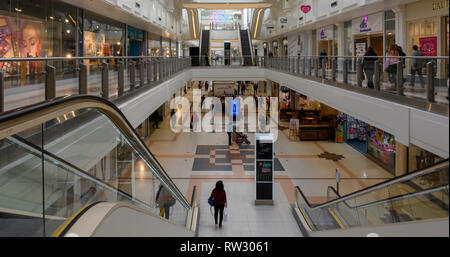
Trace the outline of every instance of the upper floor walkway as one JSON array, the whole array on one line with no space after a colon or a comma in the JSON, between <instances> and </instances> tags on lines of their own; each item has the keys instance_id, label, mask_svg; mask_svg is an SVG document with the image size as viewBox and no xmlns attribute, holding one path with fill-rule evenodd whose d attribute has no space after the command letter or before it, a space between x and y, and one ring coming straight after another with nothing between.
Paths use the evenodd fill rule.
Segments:
<instances>
[{"instance_id":1,"label":"upper floor walkway","mask_svg":"<svg viewBox=\"0 0 450 257\"><path fill-rule=\"evenodd\" d=\"M2 59L1 62L21 62L26 66L33 63L43 71L39 73L11 76L4 74L0 75L0 107L7 111L65 95L82 94L99 95L114 102L124 113L133 126L137 127L159 107L167 101L190 81L272 81L310 97L394 135L399 142L407 146L414 144L445 158L449 156L448 133L449 129L448 88L441 82L449 79L442 70L449 57L431 59L406 57L404 62L395 63L395 73L382 68L382 63L390 57L377 57L373 62L373 69L369 69L366 61L352 57L310 57L297 58L259 58L254 60L254 66L241 67L242 58L237 58L227 66L219 60L212 60L209 67L192 67L190 58L124 57L116 58L35 58L32 62L28 59ZM420 60L424 65L421 69L425 75L420 76L413 80L413 76L406 67L413 64L413 60Z\"/></svg>"}]
</instances>

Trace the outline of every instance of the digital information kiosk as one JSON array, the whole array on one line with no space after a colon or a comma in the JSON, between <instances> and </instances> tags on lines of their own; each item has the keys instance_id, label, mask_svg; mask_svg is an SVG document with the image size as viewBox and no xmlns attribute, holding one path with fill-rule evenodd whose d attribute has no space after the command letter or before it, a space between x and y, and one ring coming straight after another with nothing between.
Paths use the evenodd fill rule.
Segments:
<instances>
[{"instance_id":1,"label":"digital information kiosk","mask_svg":"<svg viewBox=\"0 0 450 257\"><path fill-rule=\"evenodd\" d=\"M256 134L255 137L255 205L273 205L273 198L274 164L273 155L274 157L273 140L273 134Z\"/></svg>"}]
</instances>

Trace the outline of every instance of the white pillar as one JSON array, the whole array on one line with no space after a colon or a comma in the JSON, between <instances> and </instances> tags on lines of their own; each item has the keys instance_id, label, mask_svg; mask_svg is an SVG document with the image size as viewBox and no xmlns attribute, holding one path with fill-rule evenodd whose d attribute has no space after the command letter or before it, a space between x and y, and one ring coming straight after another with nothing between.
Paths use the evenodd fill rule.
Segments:
<instances>
[{"instance_id":1,"label":"white pillar","mask_svg":"<svg viewBox=\"0 0 450 257\"><path fill-rule=\"evenodd\" d=\"M312 30L308 30L307 32L308 36L308 52L304 55L311 56L312 56L316 54L317 53L313 53L314 46L313 45L313 37Z\"/></svg>"},{"instance_id":2,"label":"white pillar","mask_svg":"<svg viewBox=\"0 0 450 257\"><path fill-rule=\"evenodd\" d=\"M406 10L405 5L395 7L391 9L395 14L395 40L396 44L402 47L404 52L406 53L408 49L407 50L408 45L407 43L408 33L406 19Z\"/></svg>"},{"instance_id":3,"label":"white pillar","mask_svg":"<svg viewBox=\"0 0 450 257\"><path fill-rule=\"evenodd\" d=\"M344 22L341 22L336 24L338 28L337 43L338 47L338 51L337 55L340 56L344 56L345 54L345 48L347 47L345 44L345 29ZM342 66L343 62L342 59L338 59L338 63L337 61L338 66L338 70L342 70Z\"/></svg>"}]
</instances>

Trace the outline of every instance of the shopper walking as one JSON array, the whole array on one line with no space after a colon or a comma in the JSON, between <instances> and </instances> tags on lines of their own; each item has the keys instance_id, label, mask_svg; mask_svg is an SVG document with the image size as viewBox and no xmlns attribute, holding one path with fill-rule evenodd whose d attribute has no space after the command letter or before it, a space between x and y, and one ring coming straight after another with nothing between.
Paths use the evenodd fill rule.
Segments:
<instances>
[{"instance_id":1,"label":"shopper walking","mask_svg":"<svg viewBox=\"0 0 450 257\"><path fill-rule=\"evenodd\" d=\"M405 81L404 74L403 70L406 68L406 58L401 58L400 60L402 63L402 75L401 73L402 79L402 85L403 85ZM400 57L406 57L406 54L403 52L402 47L397 45L398 51Z\"/></svg>"},{"instance_id":2,"label":"shopper walking","mask_svg":"<svg viewBox=\"0 0 450 257\"><path fill-rule=\"evenodd\" d=\"M320 54L320 56L319 61L320 59L319 67L322 68L323 61L324 59L327 63L328 61L328 55L326 51L324 50L322 50Z\"/></svg>"},{"instance_id":3,"label":"shopper walking","mask_svg":"<svg viewBox=\"0 0 450 257\"><path fill-rule=\"evenodd\" d=\"M384 61L384 66L383 64L384 71L388 73L389 81L391 85L391 90L396 90L396 87L397 65L400 61L399 57L398 59L399 53L397 48L398 47L394 44L390 46L389 50L386 55L387 57Z\"/></svg>"},{"instance_id":4,"label":"shopper walking","mask_svg":"<svg viewBox=\"0 0 450 257\"><path fill-rule=\"evenodd\" d=\"M154 124L153 122L152 128L154 128L159 129L159 125L158 123L160 122L161 118L158 112L156 111L154 114L153 118Z\"/></svg>"},{"instance_id":5,"label":"shopper walking","mask_svg":"<svg viewBox=\"0 0 450 257\"><path fill-rule=\"evenodd\" d=\"M258 85L256 82L253 86L254 92L254 96L258 95L257 94L258 89Z\"/></svg>"},{"instance_id":6,"label":"shopper walking","mask_svg":"<svg viewBox=\"0 0 450 257\"><path fill-rule=\"evenodd\" d=\"M217 181L216 185L212 192L210 196L214 203L214 210L215 226L221 228L222 228L222 224L224 211L224 208L227 207L227 202L226 191L224 190L224 186L223 181Z\"/></svg>"},{"instance_id":7,"label":"shopper walking","mask_svg":"<svg viewBox=\"0 0 450 257\"><path fill-rule=\"evenodd\" d=\"M171 207L176 204L176 199L172 196L171 192L164 186L160 184L158 191L156 195L156 200L155 198L156 203L160 209L160 216L169 219L170 213L170 207Z\"/></svg>"},{"instance_id":8,"label":"shopper walking","mask_svg":"<svg viewBox=\"0 0 450 257\"><path fill-rule=\"evenodd\" d=\"M374 87L373 79L375 70L375 63L377 55L374 50L372 46L369 46L364 56L363 63L363 69L367 78L367 82L368 88L373 89Z\"/></svg>"},{"instance_id":9,"label":"shopper walking","mask_svg":"<svg viewBox=\"0 0 450 257\"><path fill-rule=\"evenodd\" d=\"M423 88L425 87L425 83L422 72L423 66L423 59L419 58L413 58L412 60L411 73L411 77L410 86L413 87L415 86L415 76L416 72L418 74L421 86ZM423 55L421 51L419 49L417 45L414 45L413 48L412 56L415 57L422 57Z\"/></svg>"}]
</instances>

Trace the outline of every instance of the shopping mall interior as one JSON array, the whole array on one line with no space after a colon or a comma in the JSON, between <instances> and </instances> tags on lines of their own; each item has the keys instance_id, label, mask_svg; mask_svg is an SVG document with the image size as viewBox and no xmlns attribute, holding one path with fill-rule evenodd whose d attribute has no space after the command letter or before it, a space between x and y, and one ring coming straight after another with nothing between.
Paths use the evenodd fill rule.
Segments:
<instances>
[{"instance_id":1,"label":"shopping mall interior","mask_svg":"<svg viewBox=\"0 0 450 257\"><path fill-rule=\"evenodd\" d=\"M449 3L445 0L356 0L340 1L318 0L140 0L128 1L90 0L6 0L0 2L0 237L178 237L182 238L285 237L449 237Z\"/></svg>"}]
</instances>

